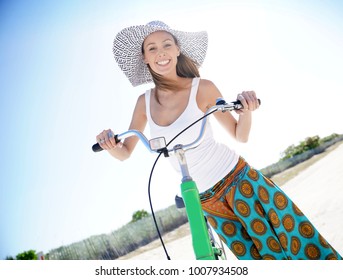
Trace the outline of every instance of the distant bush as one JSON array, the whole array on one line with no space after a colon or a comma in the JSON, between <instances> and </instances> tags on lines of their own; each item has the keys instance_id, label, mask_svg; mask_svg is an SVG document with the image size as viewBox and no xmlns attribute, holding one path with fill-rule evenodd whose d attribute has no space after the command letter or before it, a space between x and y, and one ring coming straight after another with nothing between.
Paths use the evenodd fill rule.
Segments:
<instances>
[{"instance_id":1,"label":"distant bush","mask_svg":"<svg viewBox=\"0 0 343 280\"><path fill-rule=\"evenodd\" d=\"M325 137L320 140L320 143L323 143L328 142L340 136L339 134L335 133L334 133L330 135Z\"/></svg>"},{"instance_id":2,"label":"distant bush","mask_svg":"<svg viewBox=\"0 0 343 280\"><path fill-rule=\"evenodd\" d=\"M150 214L145 210L141 210L134 212L134 214L132 215L132 219L131 222L137 222L137 221L142 219L146 217L149 217Z\"/></svg>"},{"instance_id":3,"label":"distant bush","mask_svg":"<svg viewBox=\"0 0 343 280\"><path fill-rule=\"evenodd\" d=\"M28 250L30 251L26 251L17 255L16 258L18 260L37 260L38 258L35 251L33 250Z\"/></svg>"},{"instance_id":4,"label":"distant bush","mask_svg":"<svg viewBox=\"0 0 343 280\"><path fill-rule=\"evenodd\" d=\"M330 141L340 136L340 135L334 133L330 135L321 139L318 135L312 137L308 137L297 145L292 145L288 147L285 151L281 153L281 160L283 160L288 159L305 152L313 149L319 146L323 143Z\"/></svg>"},{"instance_id":5,"label":"distant bush","mask_svg":"<svg viewBox=\"0 0 343 280\"><path fill-rule=\"evenodd\" d=\"M304 152L315 148L319 146L320 144L320 137L318 136L314 136L312 137L308 137L303 141L301 141L299 145L292 145L290 146L281 154L282 156L281 160L287 159L303 153Z\"/></svg>"}]
</instances>

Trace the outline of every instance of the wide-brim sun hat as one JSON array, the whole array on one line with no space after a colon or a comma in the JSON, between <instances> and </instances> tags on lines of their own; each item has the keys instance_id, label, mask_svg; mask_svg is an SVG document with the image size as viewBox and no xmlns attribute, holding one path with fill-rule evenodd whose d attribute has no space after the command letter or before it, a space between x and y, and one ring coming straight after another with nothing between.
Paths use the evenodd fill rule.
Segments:
<instances>
[{"instance_id":1,"label":"wide-brim sun hat","mask_svg":"<svg viewBox=\"0 0 343 280\"><path fill-rule=\"evenodd\" d=\"M131 26L120 31L115 37L113 45L113 51L115 59L121 69L125 74L133 86L136 86L152 82L153 80L147 66L144 62L142 51L142 45L146 37L152 33L158 31L166 31L176 37L181 53L193 60L199 68L201 66L205 58L208 45L208 36L206 31L194 32L187 32L174 30L164 23L160 21L152 21L145 25Z\"/></svg>"}]
</instances>

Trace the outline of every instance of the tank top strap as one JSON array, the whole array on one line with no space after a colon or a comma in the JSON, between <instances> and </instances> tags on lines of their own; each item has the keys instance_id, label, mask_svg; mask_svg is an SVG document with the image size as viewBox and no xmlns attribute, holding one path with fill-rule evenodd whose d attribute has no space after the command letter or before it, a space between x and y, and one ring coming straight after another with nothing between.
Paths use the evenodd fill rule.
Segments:
<instances>
[{"instance_id":1,"label":"tank top strap","mask_svg":"<svg viewBox=\"0 0 343 280\"><path fill-rule=\"evenodd\" d=\"M153 123L150 111L150 103L151 93L152 89L148 89L145 93L145 100L146 114L148 121L148 123L152 124Z\"/></svg>"},{"instance_id":2,"label":"tank top strap","mask_svg":"<svg viewBox=\"0 0 343 280\"><path fill-rule=\"evenodd\" d=\"M204 114L203 113L199 108L197 103L197 99L196 99L199 86L200 78L201 77L195 77L197 78L193 78L192 85L190 93L188 105L186 109L186 111L190 112L192 114L197 113L195 114L200 116Z\"/></svg>"},{"instance_id":3,"label":"tank top strap","mask_svg":"<svg viewBox=\"0 0 343 280\"><path fill-rule=\"evenodd\" d=\"M192 85L190 95L190 99L194 100L195 98L196 100L196 97L198 90L200 79L200 77L195 77L197 78L193 78L192 83Z\"/></svg>"}]
</instances>

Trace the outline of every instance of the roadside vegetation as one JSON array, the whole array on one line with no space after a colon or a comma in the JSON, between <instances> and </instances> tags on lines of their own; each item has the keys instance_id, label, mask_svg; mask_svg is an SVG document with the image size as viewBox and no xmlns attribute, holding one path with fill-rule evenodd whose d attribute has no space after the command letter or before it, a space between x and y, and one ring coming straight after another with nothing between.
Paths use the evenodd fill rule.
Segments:
<instances>
[{"instance_id":1,"label":"roadside vegetation","mask_svg":"<svg viewBox=\"0 0 343 280\"><path fill-rule=\"evenodd\" d=\"M15 257L15 258L11 256L7 256L6 259L7 260L37 260L38 258L38 257L35 250L30 250L28 251L23 252L19 254Z\"/></svg>"},{"instance_id":2,"label":"roadside vegetation","mask_svg":"<svg viewBox=\"0 0 343 280\"><path fill-rule=\"evenodd\" d=\"M281 155L281 161L284 160L291 158L295 156L316 148L323 144L323 143L327 143L335 139L339 138L339 134L334 133L330 135L321 139L319 136L308 137L297 145L292 145L287 148Z\"/></svg>"}]
</instances>

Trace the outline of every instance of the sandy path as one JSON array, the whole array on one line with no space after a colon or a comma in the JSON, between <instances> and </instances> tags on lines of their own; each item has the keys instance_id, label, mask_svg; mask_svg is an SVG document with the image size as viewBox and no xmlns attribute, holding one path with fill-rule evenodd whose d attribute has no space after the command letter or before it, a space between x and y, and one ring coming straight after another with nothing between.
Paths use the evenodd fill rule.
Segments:
<instances>
[{"instance_id":1,"label":"sandy path","mask_svg":"<svg viewBox=\"0 0 343 280\"><path fill-rule=\"evenodd\" d=\"M343 143L327 155L303 171L298 175L281 187L306 215L319 231L339 253L343 254L343 154ZM191 237L189 233L188 224L177 229L182 237L178 238L175 232L169 234L174 235L166 245L170 257L174 260L194 260ZM166 258L162 248L158 240L119 259L142 260L165 260ZM228 259L236 259L229 250L226 250Z\"/></svg>"}]
</instances>

